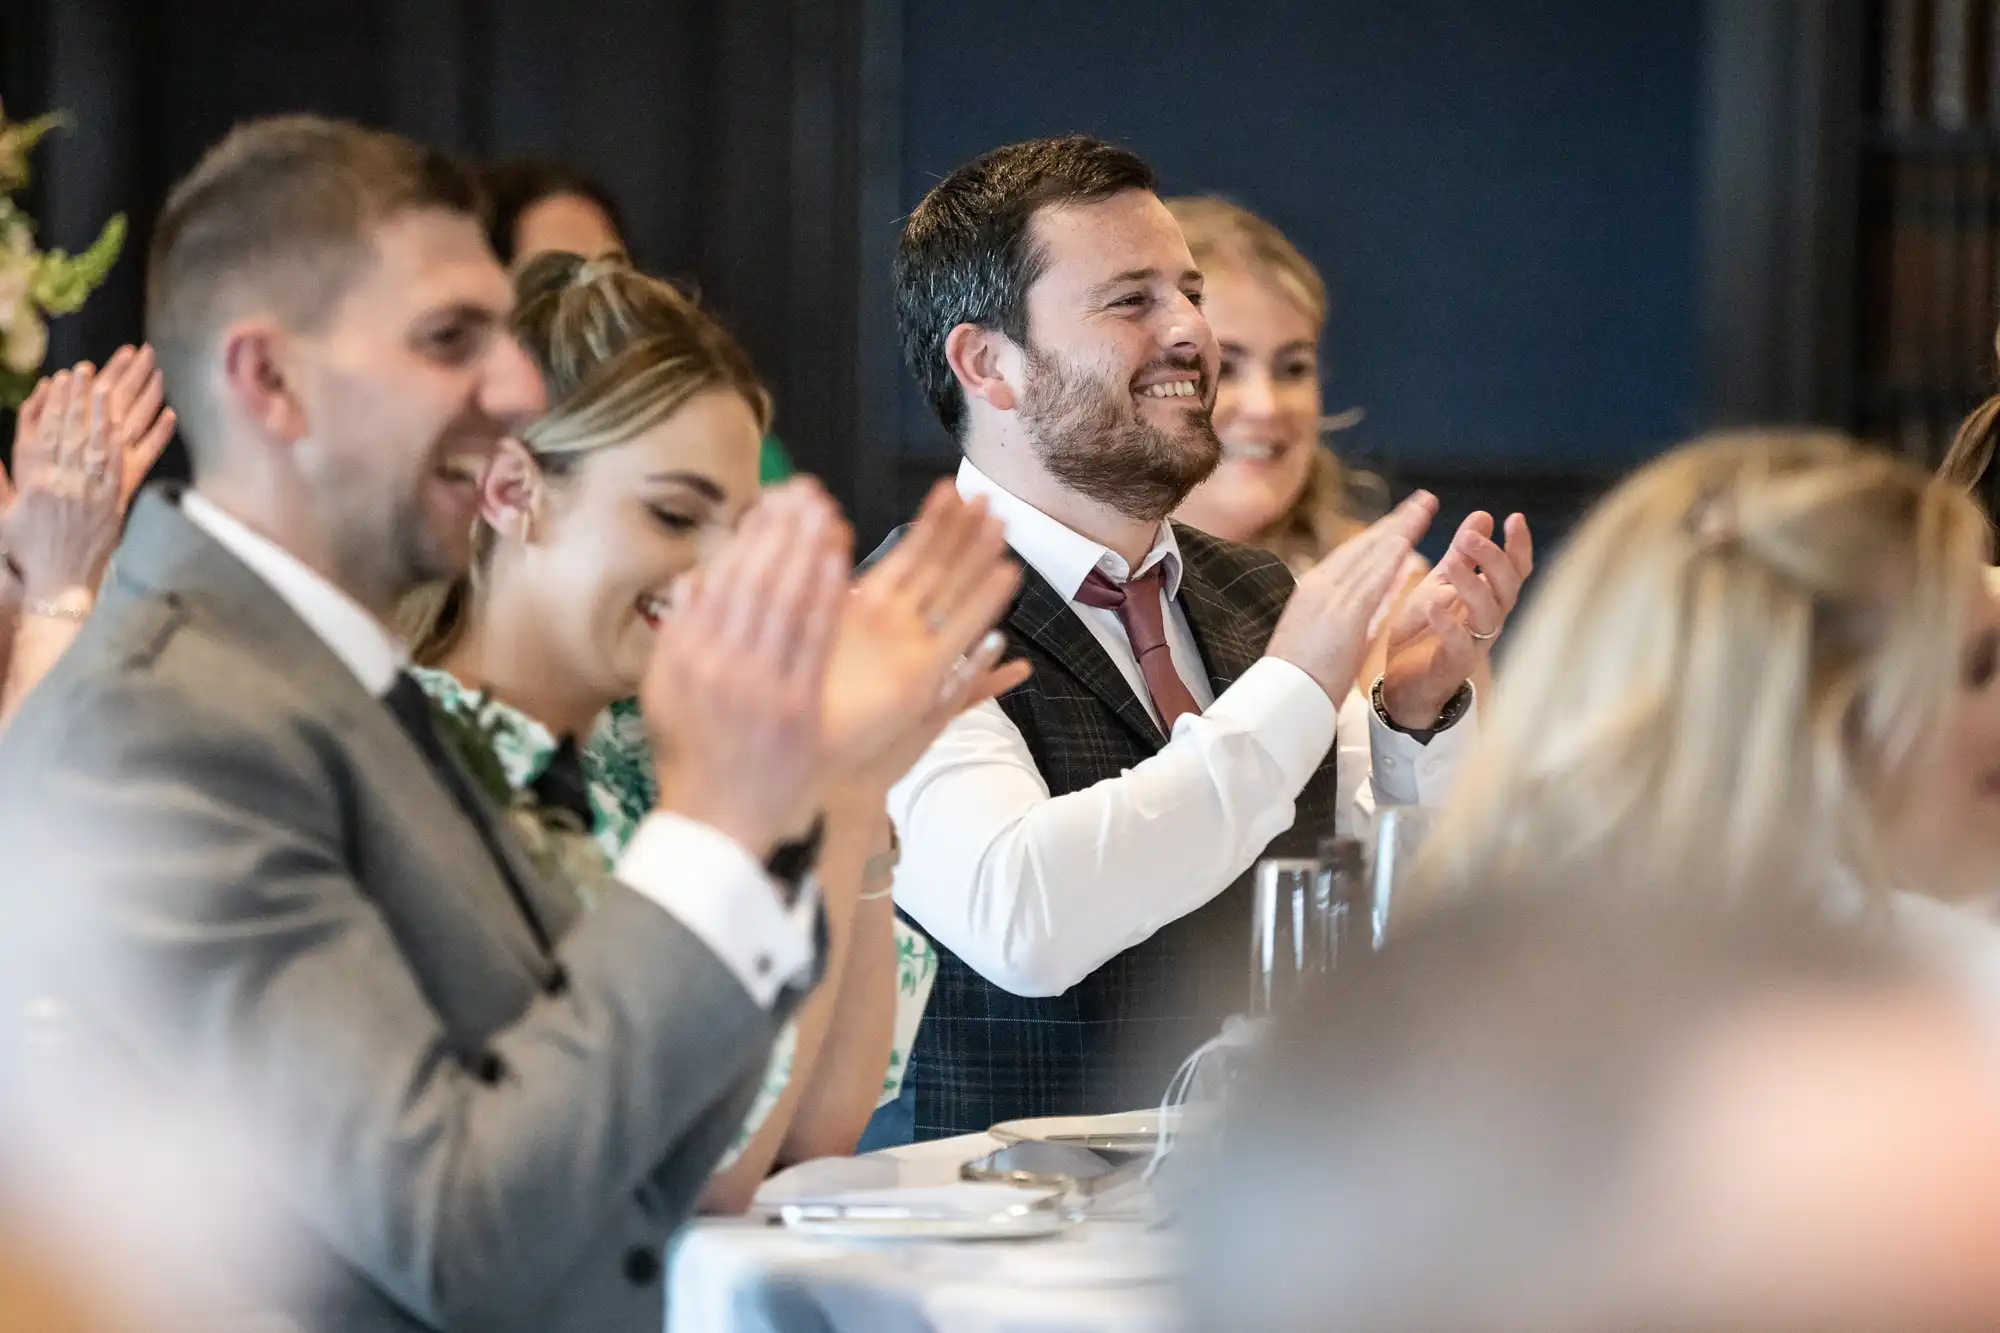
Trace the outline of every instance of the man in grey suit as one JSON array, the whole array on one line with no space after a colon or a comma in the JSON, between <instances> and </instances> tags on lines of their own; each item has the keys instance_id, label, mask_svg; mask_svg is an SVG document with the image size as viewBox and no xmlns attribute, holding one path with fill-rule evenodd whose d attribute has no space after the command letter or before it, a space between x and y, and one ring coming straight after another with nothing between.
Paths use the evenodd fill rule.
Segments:
<instances>
[{"instance_id":1,"label":"man in grey suit","mask_svg":"<svg viewBox=\"0 0 2000 1333\"><path fill-rule=\"evenodd\" d=\"M241 126L169 196L149 258L147 322L194 462L196 489L144 498L85 631L0 741L0 831L9 894L33 893L57 907L35 983L74 1014L74 1042L164 1096L226 1108L290 1264L230 1273L230 1299L309 1329L658 1329L660 1252L742 1119L781 1021L815 980L821 930L808 835L823 791L853 768L919 752L953 706L977 695L994 650L974 651L1012 593L996 525L973 508L933 506L932 543L849 613L848 532L821 491L799 484L760 504L727 554L673 598L644 692L664 793L586 915L570 887L540 874L430 716L386 624L411 590L466 567L481 469L505 433L542 408L540 381L505 332L512 292L484 239L471 182L446 160L400 138L310 117Z\"/></svg>"}]
</instances>

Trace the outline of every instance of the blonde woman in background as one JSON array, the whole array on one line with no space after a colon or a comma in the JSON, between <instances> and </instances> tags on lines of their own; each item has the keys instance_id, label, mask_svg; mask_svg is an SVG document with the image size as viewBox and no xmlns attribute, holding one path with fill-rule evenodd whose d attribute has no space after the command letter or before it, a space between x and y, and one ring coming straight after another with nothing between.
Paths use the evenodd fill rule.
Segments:
<instances>
[{"instance_id":1,"label":"blonde woman in background","mask_svg":"<svg viewBox=\"0 0 2000 1333\"><path fill-rule=\"evenodd\" d=\"M1983 918L1936 902L1978 903L2000 887L2000 608L1985 587L1988 526L1968 497L1901 461L1828 434L1720 435L1673 451L1621 484L1581 524L1525 617L1452 807L1424 850L1421 880L1458 886L1555 880L1617 891L1703 891L1725 902L1756 899L1778 883L1808 883L1843 907L1878 907L1954 954L1983 989L2000 974L2000 938Z\"/></svg>"},{"instance_id":2,"label":"blonde woman in background","mask_svg":"<svg viewBox=\"0 0 2000 1333\"><path fill-rule=\"evenodd\" d=\"M1363 529L1380 506L1378 497L1365 504L1359 491L1380 486L1373 478L1350 474L1320 440L1323 407L1319 357L1329 313L1328 288L1318 271L1274 225L1225 199L1203 196L1167 200L1204 275L1203 310L1222 352L1213 422L1225 452L1214 474L1188 496L1174 517L1211 534L1269 550L1300 572Z\"/></svg>"},{"instance_id":3,"label":"blonde woman in background","mask_svg":"<svg viewBox=\"0 0 2000 1333\"><path fill-rule=\"evenodd\" d=\"M1319 358L1331 304L1322 275L1273 224L1237 205L1209 195L1166 200L1204 277L1203 310L1221 352L1212 422L1224 449L1221 463L1178 507L1173 518L1210 534L1269 550L1299 574L1361 531L1383 505L1379 479L1351 472L1320 442L1323 405ZM1342 791L1356 787L1369 759L1366 688L1383 670L1387 645L1381 631L1398 603L1389 603L1370 628L1375 641L1354 689L1342 703L1336 733ZM1421 581L1429 565L1413 552L1403 576L1409 588ZM1484 697L1490 680L1483 662L1472 675L1475 694Z\"/></svg>"},{"instance_id":4,"label":"blonde woman in background","mask_svg":"<svg viewBox=\"0 0 2000 1333\"><path fill-rule=\"evenodd\" d=\"M409 607L408 627L421 680L501 803L512 806L527 838L588 895L652 803L655 778L649 754L603 740L612 703L636 694L668 588L723 543L759 495L758 451L771 408L765 391L735 341L675 287L633 271L625 260L549 253L519 274L513 329L546 382L550 411L504 446L487 473L472 574ZM887 890L893 853L885 803L890 773L878 787L859 780L829 808L818 868L829 938L825 975L777 1043L763 1088L703 1202L709 1211L741 1212L773 1165L851 1152L881 1093L898 1003L898 932Z\"/></svg>"}]
</instances>

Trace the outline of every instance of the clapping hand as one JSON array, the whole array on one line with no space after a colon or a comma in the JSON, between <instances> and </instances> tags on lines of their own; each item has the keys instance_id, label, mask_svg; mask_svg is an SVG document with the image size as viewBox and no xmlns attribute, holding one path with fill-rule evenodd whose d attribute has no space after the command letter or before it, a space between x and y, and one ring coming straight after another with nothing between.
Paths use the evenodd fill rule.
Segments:
<instances>
[{"instance_id":1,"label":"clapping hand","mask_svg":"<svg viewBox=\"0 0 2000 1333\"><path fill-rule=\"evenodd\" d=\"M1370 648L1368 628L1380 609L1401 590L1403 569L1416 541L1420 540L1437 510L1436 498L1420 490L1358 536L1343 543L1300 578L1267 648L1267 655L1291 662L1309 674L1337 706L1351 689Z\"/></svg>"},{"instance_id":2,"label":"clapping hand","mask_svg":"<svg viewBox=\"0 0 2000 1333\"><path fill-rule=\"evenodd\" d=\"M17 414L13 482L0 470L0 546L24 581L42 597L75 588L94 589L116 542L125 508L173 435L175 414L163 405L163 387L150 348L124 348L99 373L88 361L40 382Z\"/></svg>"},{"instance_id":3,"label":"clapping hand","mask_svg":"<svg viewBox=\"0 0 2000 1333\"><path fill-rule=\"evenodd\" d=\"M641 705L660 765L660 808L712 825L762 860L781 842L803 832L822 805L826 774L822 728L828 665L848 588L852 538L831 500L817 485L803 478L768 492L746 517L734 541L712 563L677 582L641 687Z\"/></svg>"},{"instance_id":4,"label":"clapping hand","mask_svg":"<svg viewBox=\"0 0 2000 1333\"><path fill-rule=\"evenodd\" d=\"M1525 517L1512 514L1505 523L1504 546L1495 542L1493 516L1475 511L1462 524L1445 556L1404 602L1389 629L1382 692L1383 706L1395 724L1410 730L1428 729L1478 665L1485 661L1519 599L1522 586L1533 569L1533 543Z\"/></svg>"},{"instance_id":5,"label":"clapping hand","mask_svg":"<svg viewBox=\"0 0 2000 1333\"><path fill-rule=\"evenodd\" d=\"M712 824L760 855L804 829L832 792L885 792L958 712L1017 685L1028 674L1025 663L1000 664L1003 641L991 631L1018 588L1019 572L1007 559L999 525L978 501L967 503L947 484L934 489L908 538L849 589L850 532L827 495L803 478L766 493L717 560L677 582L641 690L641 705L661 767L661 807Z\"/></svg>"},{"instance_id":6,"label":"clapping hand","mask_svg":"<svg viewBox=\"0 0 2000 1333\"><path fill-rule=\"evenodd\" d=\"M164 385L150 344L138 347L121 347L94 378L105 389L109 428L120 466L119 508L122 513L173 437L178 420L172 409L164 407ZM44 377L18 411L16 425L16 473L20 471L21 456L36 438L37 427L52 398L54 378ZM0 510L11 499L4 470L0 470ZM91 370L87 361L74 368L73 373Z\"/></svg>"},{"instance_id":7,"label":"clapping hand","mask_svg":"<svg viewBox=\"0 0 2000 1333\"><path fill-rule=\"evenodd\" d=\"M1029 671L1026 662L999 663L1005 640L993 630L1019 588L1019 569L1008 559L1000 522L987 513L984 500L966 502L947 480L934 486L910 532L857 582L844 607L827 687L826 734L830 760L844 781L868 792L884 792L908 770L954 715L1022 683Z\"/></svg>"}]
</instances>

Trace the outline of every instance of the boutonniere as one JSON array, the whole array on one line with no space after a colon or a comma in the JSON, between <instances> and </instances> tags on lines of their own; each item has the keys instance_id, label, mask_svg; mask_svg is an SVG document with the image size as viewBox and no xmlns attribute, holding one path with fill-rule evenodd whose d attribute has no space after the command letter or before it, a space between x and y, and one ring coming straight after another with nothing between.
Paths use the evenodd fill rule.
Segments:
<instances>
[{"instance_id":1,"label":"boutonniere","mask_svg":"<svg viewBox=\"0 0 2000 1333\"><path fill-rule=\"evenodd\" d=\"M457 755L468 772L497 807L504 811L516 805L516 796L499 753L498 737L502 724L499 718L488 711L489 695L481 691L475 694L463 694L448 703L434 698L432 711L441 737Z\"/></svg>"},{"instance_id":2,"label":"boutonniere","mask_svg":"<svg viewBox=\"0 0 2000 1333\"><path fill-rule=\"evenodd\" d=\"M588 904L593 901L595 884L609 873L606 855L591 833L577 829L575 817L566 811L554 810L537 802L532 792L523 792L507 813L508 822L536 867L547 878L569 883Z\"/></svg>"},{"instance_id":3,"label":"boutonniere","mask_svg":"<svg viewBox=\"0 0 2000 1333\"><path fill-rule=\"evenodd\" d=\"M532 788L514 788L500 751L506 723L501 710L492 707L487 691L460 693L448 702L438 701L435 708L441 732L480 787L487 793L533 864L545 877L567 881L588 899L593 883L607 873L606 859L589 828L583 827L571 811L542 804Z\"/></svg>"}]
</instances>

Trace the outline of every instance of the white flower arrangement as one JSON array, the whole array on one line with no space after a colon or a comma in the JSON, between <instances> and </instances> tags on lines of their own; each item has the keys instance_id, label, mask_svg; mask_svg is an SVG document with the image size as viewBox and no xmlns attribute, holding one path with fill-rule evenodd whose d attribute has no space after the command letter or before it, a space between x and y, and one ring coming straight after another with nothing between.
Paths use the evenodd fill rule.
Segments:
<instances>
[{"instance_id":1,"label":"white flower arrangement","mask_svg":"<svg viewBox=\"0 0 2000 1333\"><path fill-rule=\"evenodd\" d=\"M31 391L48 350L47 319L76 311L105 279L122 250L126 232L125 216L114 214L88 249L74 257L59 249L38 250L34 241L34 222L13 199L30 183L29 154L43 137L64 123L61 115L44 115L25 122L10 122L0 106L0 407L16 407Z\"/></svg>"}]
</instances>

